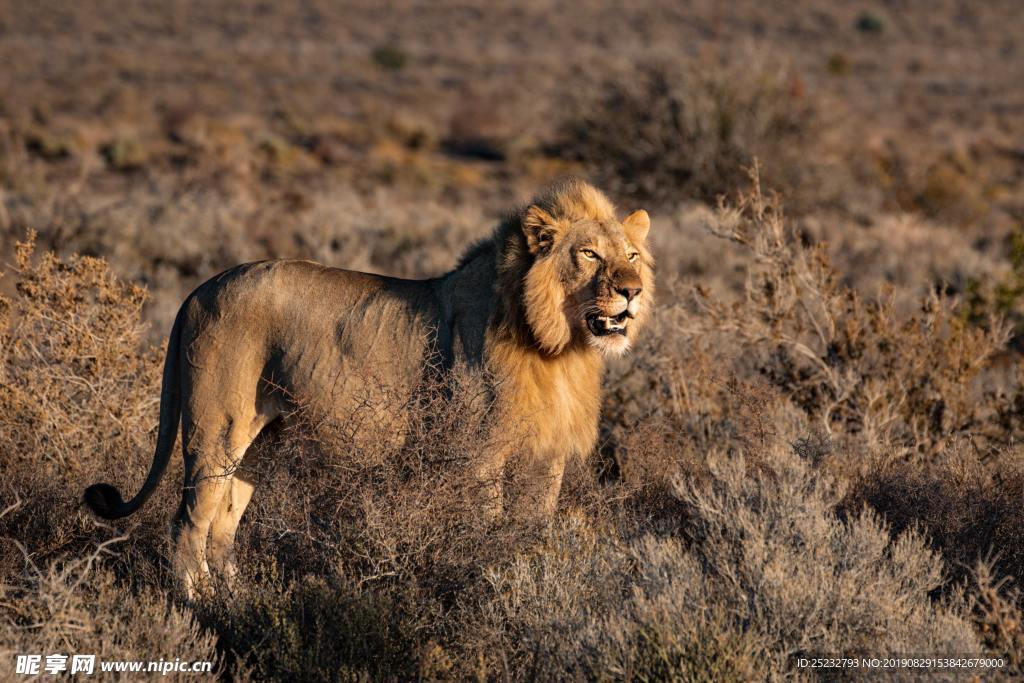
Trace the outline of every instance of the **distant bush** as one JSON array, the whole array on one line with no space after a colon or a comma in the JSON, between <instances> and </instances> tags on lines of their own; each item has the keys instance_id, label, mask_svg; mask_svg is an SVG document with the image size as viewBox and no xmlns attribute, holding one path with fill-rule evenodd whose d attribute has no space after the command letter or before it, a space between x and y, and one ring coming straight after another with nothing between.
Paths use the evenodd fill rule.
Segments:
<instances>
[{"instance_id":1,"label":"distant bush","mask_svg":"<svg viewBox=\"0 0 1024 683\"><path fill-rule=\"evenodd\" d=\"M372 57L375 63L382 68L394 71L400 70L405 67L408 61L408 55L398 47L393 45L381 45L373 50Z\"/></svg>"},{"instance_id":2,"label":"distant bush","mask_svg":"<svg viewBox=\"0 0 1024 683\"><path fill-rule=\"evenodd\" d=\"M570 103L556 146L563 156L583 163L599 182L622 195L671 203L687 198L712 199L737 187L743 179L742 169L758 157L769 161L769 176L776 186L797 189L796 175L806 173L811 160L800 155L805 139L813 133L812 109L798 79L788 69L772 68L756 60L716 65L700 63L684 66L646 65L610 78Z\"/></svg>"},{"instance_id":3,"label":"distant bush","mask_svg":"<svg viewBox=\"0 0 1024 683\"><path fill-rule=\"evenodd\" d=\"M867 34L879 34L883 32L885 25L881 17L873 12L865 11L858 15L854 25L857 31Z\"/></svg>"},{"instance_id":4,"label":"distant bush","mask_svg":"<svg viewBox=\"0 0 1024 683\"><path fill-rule=\"evenodd\" d=\"M974 148L938 147L923 151L913 146L891 141L874 153L874 181L878 183L885 201L890 207L898 210L918 213L932 219L959 226L971 226L989 217L993 208L993 197L998 194L999 179L990 175L974 158L983 156L984 151Z\"/></svg>"},{"instance_id":5,"label":"distant bush","mask_svg":"<svg viewBox=\"0 0 1024 683\"><path fill-rule=\"evenodd\" d=\"M113 170L122 171L135 171L144 167L148 159L148 152L140 141L133 138L120 137L101 147L100 152L108 164Z\"/></svg>"}]
</instances>

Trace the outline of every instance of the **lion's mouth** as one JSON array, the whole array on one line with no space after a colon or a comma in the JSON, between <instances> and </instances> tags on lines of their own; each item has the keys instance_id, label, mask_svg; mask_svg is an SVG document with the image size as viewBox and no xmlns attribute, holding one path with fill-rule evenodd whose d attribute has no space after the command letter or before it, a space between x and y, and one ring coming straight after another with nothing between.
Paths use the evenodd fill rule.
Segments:
<instances>
[{"instance_id":1,"label":"lion's mouth","mask_svg":"<svg viewBox=\"0 0 1024 683\"><path fill-rule=\"evenodd\" d=\"M586 317L587 326L591 333L596 336L606 336L615 334L622 335L627 335L626 330L630 316L628 310L625 310L617 316L604 316L596 314L591 314Z\"/></svg>"}]
</instances>

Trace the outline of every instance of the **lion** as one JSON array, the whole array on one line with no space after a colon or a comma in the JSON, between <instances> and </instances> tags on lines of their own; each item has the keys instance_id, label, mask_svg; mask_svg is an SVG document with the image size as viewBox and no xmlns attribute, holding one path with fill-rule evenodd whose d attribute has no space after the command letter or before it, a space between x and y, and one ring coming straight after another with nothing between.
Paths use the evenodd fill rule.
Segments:
<instances>
[{"instance_id":1,"label":"lion","mask_svg":"<svg viewBox=\"0 0 1024 683\"><path fill-rule=\"evenodd\" d=\"M607 196L581 179L569 179L551 187L528 205L509 214L486 239L469 249L450 273L432 279L408 280L339 269L304 260L268 260L236 266L201 284L181 305L170 333L162 380L159 428L153 461L142 489L127 503L113 485L98 483L84 491L85 504L102 519L119 519L139 510L164 476L180 427L184 465L183 496L172 526L174 572L189 597L210 584L210 567L230 579L237 571L233 550L235 532L254 490L255 479L244 456L260 431L289 412L298 396L333 415L345 415L367 396L367 370L384 383L372 386L400 397L414 391L428 368L444 373L457 365L480 370L490 381L493 429L520 437L496 439L494 451L480 454L477 474L485 491L484 514L501 515L501 472L515 458L540 491L539 514L549 518L554 513L567 460L592 452L597 439L604 358L624 353L634 341L654 303L654 261L647 245L650 217L641 209L620 220ZM401 424L401 408L389 407L379 418Z\"/></svg>"}]
</instances>

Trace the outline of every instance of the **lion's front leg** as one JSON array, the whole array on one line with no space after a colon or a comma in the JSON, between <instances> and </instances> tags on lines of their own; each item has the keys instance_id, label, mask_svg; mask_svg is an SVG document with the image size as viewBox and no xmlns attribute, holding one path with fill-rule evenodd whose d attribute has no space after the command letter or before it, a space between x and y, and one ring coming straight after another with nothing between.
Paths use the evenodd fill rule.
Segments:
<instances>
[{"instance_id":1,"label":"lion's front leg","mask_svg":"<svg viewBox=\"0 0 1024 683\"><path fill-rule=\"evenodd\" d=\"M522 518L538 521L549 521L555 514L567 460L565 454L554 454L529 458L524 462L517 478L520 480L517 485L517 509Z\"/></svg>"},{"instance_id":2,"label":"lion's front leg","mask_svg":"<svg viewBox=\"0 0 1024 683\"><path fill-rule=\"evenodd\" d=\"M503 484L504 470L507 458L507 454L502 449L486 455L477 468L475 474L475 480L476 492L479 497L482 515L489 522L496 522L501 518L503 511L503 497L504 489Z\"/></svg>"}]
</instances>

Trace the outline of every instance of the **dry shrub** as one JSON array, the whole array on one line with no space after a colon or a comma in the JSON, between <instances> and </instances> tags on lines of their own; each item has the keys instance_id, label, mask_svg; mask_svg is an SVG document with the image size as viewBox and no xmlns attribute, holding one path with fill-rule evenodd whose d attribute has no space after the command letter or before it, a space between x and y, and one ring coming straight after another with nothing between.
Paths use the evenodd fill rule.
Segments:
<instances>
[{"instance_id":1,"label":"dry shrub","mask_svg":"<svg viewBox=\"0 0 1024 683\"><path fill-rule=\"evenodd\" d=\"M489 589L480 608L485 624L479 631L492 633L494 643L484 656L487 665L523 678L578 680L683 680L688 675L715 675L712 663L720 665L716 673L757 671L758 667L746 637L724 627L713 633L707 617L698 611L667 614L658 605L648 609L637 575L649 566L640 548L655 537L646 537L633 541L583 515L568 515L557 521L542 545L486 572Z\"/></svg>"},{"instance_id":2,"label":"dry shrub","mask_svg":"<svg viewBox=\"0 0 1024 683\"><path fill-rule=\"evenodd\" d=\"M218 634L218 646L235 666L250 671L256 680L377 680L395 677L408 680L432 665L419 645L422 632L434 625L420 617L421 595L367 589L336 571L283 580L272 565L262 564L262 576L249 579L215 601L198 607L201 620Z\"/></svg>"},{"instance_id":3,"label":"dry shrub","mask_svg":"<svg viewBox=\"0 0 1024 683\"><path fill-rule=\"evenodd\" d=\"M759 372L787 394L812 417L826 434L853 435L870 448L895 449L896 458L918 453L930 457L944 448L951 438L973 429L983 416L974 383L994 354L1004 348L1009 337L1005 324L993 318L985 327L967 325L957 313L956 302L935 294L922 301L919 313L906 318L898 313L892 293L884 291L872 301L844 284L827 258L825 245L805 246L784 220L777 196L762 193L757 167L751 171L752 189L739 195L736 206L720 205L717 221L709 227L717 235L734 242L749 252L746 286L742 298L731 304L697 286L694 299L701 313L694 326L702 331L725 332L759 356Z\"/></svg>"},{"instance_id":4,"label":"dry shrub","mask_svg":"<svg viewBox=\"0 0 1024 683\"><path fill-rule=\"evenodd\" d=\"M17 298L0 303L8 318L0 320L0 352L3 356L0 402L5 444L12 449L9 457L52 460L61 465L74 467L79 453L94 453L108 445L149 446L146 436L158 397L150 392L158 377L160 355L158 349L139 349L145 327L139 318L146 295L142 287L116 279L101 259L77 256L65 261L48 252L33 263L34 232L27 240L16 245L14 273Z\"/></svg>"},{"instance_id":5,"label":"dry shrub","mask_svg":"<svg viewBox=\"0 0 1024 683\"><path fill-rule=\"evenodd\" d=\"M933 546L942 551L952 576L958 581L966 581L979 558L989 558L992 571L1003 577L1024 577L1024 485L1024 476L1014 450L996 448L989 452L980 452L969 440L959 440L924 468L920 464L874 458L869 461L875 465L854 479L845 507L859 507L864 501L883 514L897 532L909 528L920 527L927 532Z\"/></svg>"},{"instance_id":6,"label":"dry shrub","mask_svg":"<svg viewBox=\"0 0 1024 683\"><path fill-rule=\"evenodd\" d=\"M882 148L874 151L874 179L887 203L900 210L916 212L952 225L968 226L988 218L993 209L993 190L999 183L985 163L978 163L992 152L973 144L965 149L949 141L923 151L918 145L904 141L887 140Z\"/></svg>"},{"instance_id":7,"label":"dry shrub","mask_svg":"<svg viewBox=\"0 0 1024 683\"><path fill-rule=\"evenodd\" d=\"M369 372L348 380L365 387L365 398L356 409L344 415L320 415L308 407L298 407L287 419L278 439L260 451L257 468L260 488L274 494L257 502L265 531L300 544L285 551L290 555L322 548L338 553L337 562L365 583L380 580L408 581L434 570L452 574L433 579L456 581L468 568L459 566L468 542L477 558L486 548L480 544L484 534L493 532L480 511L482 492L474 477L476 460L499 445L490 428L490 395L484 378L468 371L456 371L443 380L428 373L411 397L394 406L386 389L377 386ZM288 490L304 491L301 499L283 498L278 493ZM404 414L405 418L397 423L380 415Z\"/></svg>"},{"instance_id":8,"label":"dry shrub","mask_svg":"<svg viewBox=\"0 0 1024 683\"><path fill-rule=\"evenodd\" d=\"M624 537L583 517L565 516L556 525L542 547L486 573L494 594L483 608L499 644L493 655L516 671L541 678L653 680L752 680L794 673L797 656L907 654L926 652L981 652L962 593L940 601L929 597L943 582L943 562L913 530L892 538L886 525L868 510L843 521L836 513L843 489L830 477L780 443L748 456L709 453L707 477L700 483L679 479L675 492L689 513L678 534Z\"/></svg>"},{"instance_id":9,"label":"dry shrub","mask_svg":"<svg viewBox=\"0 0 1024 683\"><path fill-rule=\"evenodd\" d=\"M733 189L742 179L742 167L751 163L755 157L770 159L772 179L788 188L807 187L806 158L797 163L799 152L812 130L810 106L795 75L787 68L773 66L758 58L721 64L691 63L686 65L646 64L606 80L589 95L576 102L563 125L558 147L562 155L583 163L602 185L623 195L672 204L686 197L710 199Z\"/></svg>"},{"instance_id":10,"label":"dry shrub","mask_svg":"<svg viewBox=\"0 0 1024 683\"><path fill-rule=\"evenodd\" d=\"M5 661L13 663L15 654L96 654L100 659L155 660L211 660L219 669L216 636L201 628L189 610L172 604L162 562L169 511L178 492L171 483L158 493L156 505L126 523L133 532L95 544L93 536L112 536L108 528L98 527L81 509L81 494L87 484L108 476L133 489L149 465L159 397L160 351L142 342L146 329L140 318L146 292L139 286L116 279L102 260L77 256L64 260L51 253L35 256L32 235L18 246L11 272L16 295L0 299L0 468L4 480L0 496L0 646Z\"/></svg>"},{"instance_id":11,"label":"dry shrub","mask_svg":"<svg viewBox=\"0 0 1024 683\"><path fill-rule=\"evenodd\" d=\"M686 410L682 420L669 411L669 420L696 423L689 432L715 434L731 443L721 421L754 420L768 402L781 401L799 409L810 424L777 433L800 451L808 452L828 469L851 482L843 508L856 513L865 502L888 519L898 534L918 527L946 558L952 578L961 583L978 558L998 553L994 568L1004 575L1024 576L1020 507L1024 486L1014 443L1020 434L1021 385L994 367L1008 345L1008 326L997 316L966 320L956 300L935 293L923 299L918 313L903 314L889 291L870 301L848 286L826 257L826 245L809 245L786 223L776 197L762 193L755 167L751 192L741 194L735 207L722 204L709 230L739 245L747 255L745 288L734 301L702 287L695 288L692 308L669 311L686 340L707 346L712 360L701 362L747 378L754 374L771 384L779 395L760 399L748 388L741 392L755 399L746 405L731 404L696 386L707 382L671 372L670 394L700 399L698 408Z\"/></svg>"},{"instance_id":12,"label":"dry shrub","mask_svg":"<svg viewBox=\"0 0 1024 683\"><path fill-rule=\"evenodd\" d=\"M17 246L12 272L16 295L0 301L0 466L5 481L0 498L0 614L0 641L5 661L14 662L14 654L92 653L107 659L170 659L219 660L213 635L200 629L188 611L171 605L161 583L161 554L170 490L159 496L165 509L146 513L131 522L135 532L127 543L124 536L94 545L97 526L79 508L82 489L103 474L133 487L151 458L151 431L156 422L160 351L141 342L145 328L140 319L145 290L115 278L102 260L82 256L63 260L50 253L34 258L32 237Z\"/></svg>"},{"instance_id":13,"label":"dry shrub","mask_svg":"<svg viewBox=\"0 0 1024 683\"><path fill-rule=\"evenodd\" d=\"M99 660L174 661L210 661L215 672L222 670L221 657L216 648L216 636L201 627L189 611L171 604L165 594L148 590L135 594L126 590L106 564L105 556L111 553L111 546L127 539L123 536L106 540L84 555L52 560L40 568L26 554L24 577L18 581L0 580L0 658L12 667L16 655L95 654ZM195 673L170 673L168 680L194 680ZM98 661L94 670L99 673Z\"/></svg>"},{"instance_id":14,"label":"dry shrub","mask_svg":"<svg viewBox=\"0 0 1024 683\"><path fill-rule=\"evenodd\" d=\"M705 576L708 605L733 615L737 624L750 623L775 654L821 656L836 652L857 653L976 652L980 650L958 603L932 603L928 595L943 583L943 565L940 556L929 551L920 535L910 530L892 539L887 528L870 509L843 521L834 513L843 493L841 486L788 448L779 447L758 456L758 469L749 468L742 458L711 455L711 484L697 487L681 481L677 492L694 509L693 548Z\"/></svg>"},{"instance_id":15,"label":"dry shrub","mask_svg":"<svg viewBox=\"0 0 1024 683\"><path fill-rule=\"evenodd\" d=\"M140 319L145 290L115 278L102 260L76 256L63 261L50 252L34 259L32 235L18 246L12 271L16 294L11 299L0 298L0 462L4 477L0 505L19 492L27 501L0 521L0 535L20 540L38 562L71 551L85 551L96 526L80 507L81 490L101 477L113 477L118 484L133 489L151 461L152 432L157 424L161 351L141 342L146 328ZM132 568L136 574L158 570L167 512L150 510L129 522L138 528L138 542L124 546L123 555L142 561ZM0 572L14 573L23 559L7 545L0 554ZM170 489L159 492L160 506L172 507Z\"/></svg>"},{"instance_id":16,"label":"dry shrub","mask_svg":"<svg viewBox=\"0 0 1024 683\"><path fill-rule=\"evenodd\" d=\"M974 568L973 577L976 583L976 591L974 601L974 615L981 638L989 650L1005 658L1008 663L1006 674L1019 676L1024 674L1024 617L1021 610L1021 596L1011 580L1005 578L998 578L989 561L978 560Z\"/></svg>"}]
</instances>

